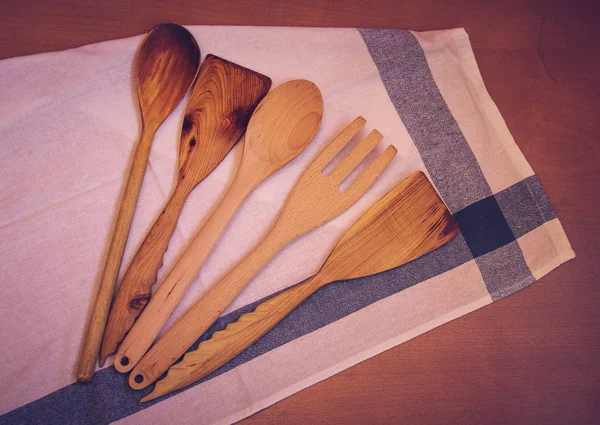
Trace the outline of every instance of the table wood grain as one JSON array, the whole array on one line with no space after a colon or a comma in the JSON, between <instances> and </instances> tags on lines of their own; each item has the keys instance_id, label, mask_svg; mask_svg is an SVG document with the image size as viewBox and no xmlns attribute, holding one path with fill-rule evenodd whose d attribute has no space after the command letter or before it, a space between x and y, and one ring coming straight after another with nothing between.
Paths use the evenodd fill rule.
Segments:
<instances>
[{"instance_id":1,"label":"table wood grain","mask_svg":"<svg viewBox=\"0 0 600 425\"><path fill-rule=\"evenodd\" d=\"M390 0L367 2L360 0L232 0L228 1L156 0L105 1L85 0L3 0L0 5L0 58L58 50L143 33L159 22L170 21L186 24L382 27L427 30L466 27L488 90L498 106L518 144L545 187L578 257L523 291L438 328L360 364L288 398L242 422L246 425L269 423L393 424L404 423L437 424L600 424L600 307L599 262L596 250L600 245L600 227L595 209L600 205L600 26L600 2L590 1L517 1L495 2L424 0L411 2Z\"/></svg>"}]
</instances>

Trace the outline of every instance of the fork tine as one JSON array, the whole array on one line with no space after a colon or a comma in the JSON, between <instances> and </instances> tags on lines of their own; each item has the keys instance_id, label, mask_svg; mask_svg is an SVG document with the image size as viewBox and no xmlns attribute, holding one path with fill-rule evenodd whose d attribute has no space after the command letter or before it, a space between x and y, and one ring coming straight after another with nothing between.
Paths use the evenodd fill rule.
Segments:
<instances>
[{"instance_id":1,"label":"fork tine","mask_svg":"<svg viewBox=\"0 0 600 425\"><path fill-rule=\"evenodd\" d=\"M392 144L386 148L386 150L370 163L357 179L357 180L350 185L350 187L343 191L345 193L356 193L361 195L367 191L375 181L391 162L397 153L397 150Z\"/></svg>"},{"instance_id":2,"label":"fork tine","mask_svg":"<svg viewBox=\"0 0 600 425\"><path fill-rule=\"evenodd\" d=\"M362 117L359 116L354 120L343 130L338 134L334 140L330 142L327 146L316 158L311 165L311 168L315 167L322 171L344 147L358 132L365 124L366 120Z\"/></svg>"},{"instance_id":3,"label":"fork tine","mask_svg":"<svg viewBox=\"0 0 600 425\"><path fill-rule=\"evenodd\" d=\"M346 155L341 164L338 165L330 175L333 179L341 182L351 174L352 172L377 145L382 140L383 135L376 130L373 130L350 152Z\"/></svg>"}]
</instances>

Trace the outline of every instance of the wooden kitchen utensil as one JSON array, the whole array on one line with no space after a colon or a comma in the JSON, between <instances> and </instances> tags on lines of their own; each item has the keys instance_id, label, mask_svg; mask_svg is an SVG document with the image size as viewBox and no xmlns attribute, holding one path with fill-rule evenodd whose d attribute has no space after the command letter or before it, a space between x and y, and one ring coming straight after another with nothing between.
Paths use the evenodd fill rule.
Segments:
<instances>
[{"instance_id":1,"label":"wooden kitchen utensil","mask_svg":"<svg viewBox=\"0 0 600 425\"><path fill-rule=\"evenodd\" d=\"M250 193L262 182L301 153L315 135L319 127L323 110L323 99L317 86L306 80L293 80L280 85L269 93L258 106L248 125L241 162L235 178L227 194L208 220L164 281L159 286L148 305L119 348L115 358L115 368L121 372L127 372L134 367L151 345L197 275L218 240L239 207Z\"/></svg>"},{"instance_id":2,"label":"wooden kitchen utensil","mask_svg":"<svg viewBox=\"0 0 600 425\"><path fill-rule=\"evenodd\" d=\"M200 52L194 37L184 28L175 24L160 24L153 28L143 41L135 60L135 71L142 126L140 138L138 142L121 202L106 261L89 324L83 348L80 354L76 375L79 382L87 382L92 378L118 274L144 175L152 142L157 129L181 101L196 77L200 60Z\"/></svg>"},{"instance_id":3,"label":"wooden kitchen utensil","mask_svg":"<svg viewBox=\"0 0 600 425\"><path fill-rule=\"evenodd\" d=\"M355 181L342 191L338 188L350 174L375 147L383 137L375 129L346 155L343 161L327 175L323 175L323 170L362 127L366 121L360 116L338 135L317 157L304 172L290 194L275 223L259 244L222 279L197 301L187 313L181 317L149 351L136 366L129 379L130 386L135 389L144 388L153 382L191 346L222 313L257 274L283 247L304 234L331 220L346 210L367 191L392 160L398 150L391 145L368 166Z\"/></svg>"},{"instance_id":4,"label":"wooden kitchen utensil","mask_svg":"<svg viewBox=\"0 0 600 425\"><path fill-rule=\"evenodd\" d=\"M102 344L99 362L102 366L107 356L113 353L146 305L151 295L151 288L154 283L183 206L188 196L195 187L216 168L242 135L254 110L270 88L272 82L268 77L213 55L208 55L202 65L188 100L180 139L178 179L174 191L135 255L120 284L110 312Z\"/></svg>"},{"instance_id":5,"label":"wooden kitchen utensil","mask_svg":"<svg viewBox=\"0 0 600 425\"><path fill-rule=\"evenodd\" d=\"M201 342L196 350L186 353L182 361L170 368L165 378L157 382L154 391L140 401L148 401L189 385L212 372L239 354L265 334L312 294L328 283L372 275L403 265L442 246L458 234L458 227L452 216L423 172L416 172L403 181L372 207L350 228L337 244L322 267L314 276L262 303L252 312L243 315L224 329L213 334L210 340Z\"/></svg>"}]
</instances>

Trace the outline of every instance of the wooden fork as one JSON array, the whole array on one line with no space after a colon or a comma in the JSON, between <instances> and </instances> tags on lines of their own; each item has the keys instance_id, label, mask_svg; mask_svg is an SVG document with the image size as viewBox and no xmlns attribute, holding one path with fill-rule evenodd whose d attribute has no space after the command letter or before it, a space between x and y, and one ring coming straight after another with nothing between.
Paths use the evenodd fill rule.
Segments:
<instances>
[{"instance_id":1,"label":"wooden fork","mask_svg":"<svg viewBox=\"0 0 600 425\"><path fill-rule=\"evenodd\" d=\"M335 138L317 157L304 172L290 194L275 223L264 238L255 248L202 297L158 341L141 360L132 372L129 381L130 386L135 389L144 388L152 383L176 361L214 322L257 274L280 251L292 241L338 216L359 199L370 187L390 163L398 151L391 145L368 165L358 178L342 191L338 190L340 185L375 147L383 137L378 131L374 130L347 154L341 162L327 175L322 174L324 169L365 124L365 119L359 116Z\"/></svg>"}]
</instances>

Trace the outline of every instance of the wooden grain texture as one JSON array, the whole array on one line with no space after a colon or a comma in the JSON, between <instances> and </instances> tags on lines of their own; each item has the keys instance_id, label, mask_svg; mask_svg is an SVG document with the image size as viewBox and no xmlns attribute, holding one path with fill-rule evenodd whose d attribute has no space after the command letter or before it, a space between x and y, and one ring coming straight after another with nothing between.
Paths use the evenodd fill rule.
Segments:
<instances>
[{"instance_id":1,"label":"wooden grain texture","mask_svg":"<svg viewBox=\"0 0 600 425\"><path fill-rule=\"evenodd\" d=\"M220 204L215 210L173 268L165 280L161 284L146 309L120 346L115 357L115 368L122 373L131 371L149 348L199 272L210 253L239 207L252 191L262 182L288 163L303 151L315 135L320 125L323 109L323 101L321 93L316 85L306 80L291 80L279 86L270 92L257 107L249 122L244 143L244 149L238 170L230 188Z\"/></svg>"},{"instance_id":2,"label":"wooden grain texture","mask_svg":"<svg viewBox=\"0 0 600 425\"><path fill-rule=\"evenodd\" d=\"M271 86L270 78L226 60L213 55L207 55L189 97L185 112L179 150L179 171L175 189L136 253L120 284L109 315L100 352L99 364L103 364L106 357L114 352L146 305L151 295L151 288L156 278L185 201L194 188L215 169L239 139L246 128L251 115Z\"/></svg>"},{"instance_id":3,"label":"wooden grain texture","mask_svg":"<svg viewBox=\"0 0 600 425\"><path fill-rule=\"evenodd\" d=\"M348 152L329 174L324 175L323 170L349 142L364 125L366 121L360 117L355 120L327 145L302 174L292 190L273 225L259 243L221 279L208 290L156 343L140 361L130 374L129 385L135 389L142 389L151 384L175 362L218 318L251 281L283 248L294 240L338 216L352 205L366 192L385 169L398 152L392 144L382 153L372 159L354 180L342 190L338 188L344 180L377 145L382 137L375 129Z\"/></svg>"},{"instance_id":4,"label":"wooden grain texture","mask_svg":"<svg viewBox=\"0 0 600 425\"><path fill-rule=\"evenodd\" d=\"M321 287L336 281L368 276L398 267L430 252L445 244L459 233L458 225L423 172L415 172L399 184L373 206L343 235L321 268L314 276L262 303L252 312L243 315L224 329L213 334L210 339L200 343L197 349L186 353L182 361L173 365L163 379L158 381L152 392L140 401L149 401L191 384L209 374L235 357L260 338Z\"/></svg>"},{"instance_id":5,"label":"wooden grain texture","mask_svg":"<svg viewBox=\"0 0 600 425\"><path fill-rule=\"evenodd\" d=\"M76 375L79 382L88 382L93 376L118 274L142 184L154 135L157 129L181 101L196 77L200 59L200 52L194 37L184 28L174 24L161 24L152 29L144 39L136 55L135 70L139 103L142 122L142 129L122 197L105 264L77 367Z\"/></svg>"},{"instance_id":6,"label":"wooden grain texture","mask_svg":"<svg viewBox=\"0 0 600 425\"><path fill-rule=\"evenodd\" d=\"M388 27L421 30L435 30L462 26L467 29L485 84L517 142L543 184L578 257L542 279L539 283L506 299L447 324L310 387L243 421L243 425L288 423L367 424L375 423L464 424L588 424L597 423L600 416L600 331L597 245L600 238L600 225L594 210L600 202L600 156L598 111L600 107L600 53L598 19L600 6L597 1L528 0L503 2L439 1L280 0L177 1L133 0L128 2L80 0L7 0L0 3L0 58L57 50L143 33L156 23L167 21L201 24Z\"/></svg>"}]
</instances>

